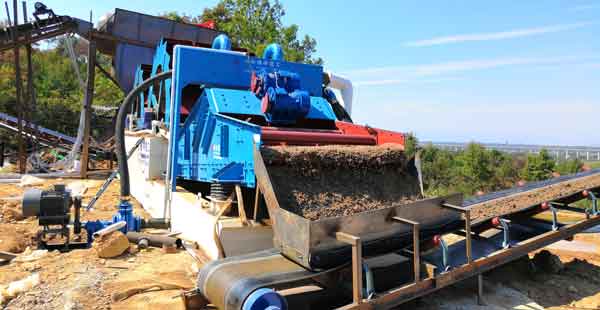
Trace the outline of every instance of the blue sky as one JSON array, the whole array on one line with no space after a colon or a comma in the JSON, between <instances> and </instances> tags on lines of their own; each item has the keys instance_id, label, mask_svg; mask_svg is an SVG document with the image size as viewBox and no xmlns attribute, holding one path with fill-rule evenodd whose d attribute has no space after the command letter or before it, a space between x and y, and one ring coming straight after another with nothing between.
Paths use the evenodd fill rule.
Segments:
<instances>
[{"instance_id":1,"label":"blue sky","mask_svg":"<svg viewBox=\"0 0 600 310\"><path fill-rule=\"evenodd\" d=\"M357 122L394 130L415 132L421 140L500 142L514 143L600 145L600 0L566 1L368 1L297 1L282 1L287 11L284 22L300 24L301 31L318 39L317 54L324 59L326 68L350 78L355 83L354 118ZM104 1L70 1L46 0L46 4L57 12L87 19L91 8L95 19L117 7L153 14L173 10L191 15L199 15L204 7L213 5L218 1L160 1L156 0Z\"/></svg>"}]
</instances>

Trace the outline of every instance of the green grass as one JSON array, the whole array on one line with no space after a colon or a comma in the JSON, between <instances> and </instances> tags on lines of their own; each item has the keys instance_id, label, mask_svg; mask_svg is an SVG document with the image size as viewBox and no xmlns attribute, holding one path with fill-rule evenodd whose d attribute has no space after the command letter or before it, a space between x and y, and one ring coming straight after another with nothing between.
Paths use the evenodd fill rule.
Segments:
<instances>
[{"instance_id":1,"label":"green grass","mask_svg":"<svg viewBox=\"0 0 600 310\"><path fill-rule=\"evenodd\" d=\"M597 161L593 162L587 162L586 164L590 165L590 167L594 168L592 169L596 168L600 168L600 161Z\"/></svg>"}]
</instances>

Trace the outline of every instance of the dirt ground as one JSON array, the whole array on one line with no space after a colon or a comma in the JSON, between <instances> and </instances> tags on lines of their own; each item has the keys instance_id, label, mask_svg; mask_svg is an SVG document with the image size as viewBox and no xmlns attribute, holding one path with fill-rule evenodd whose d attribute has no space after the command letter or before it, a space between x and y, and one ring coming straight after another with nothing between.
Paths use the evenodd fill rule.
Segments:
<instances>
[{"instance_id":1,"label":"dirt ground","mask_svg":"<svg viewBox=\"0 0 600 310\"><path fill-rule=\"evenodd\" d=\"M50 252L40 259L32 262L14 262L0 267L0 285L5 285L38 272L41 279L41 284L4 305L8 309L178 309L183 309L179 289L161 290L141 293L120 301L113 300L113 295L133 289L147 288L156 285L160 285L188 289L193 287L198 265L192 257L182 250L172 254L164 254L161 249L152 248L135 253L127 253L113 259L99 259L93 249L77 250L66 253ZM31 218L23 219L20 215L21 202L20 198L26 189L12 184L0 184L0 251L19 253L25 251L27 247L35 249L34 238L38 228L36 219ZM119 195L119 186L117 181L108 188L91 213L82 211L83 220L108 219L116 212ZM85 184L88 188L83 200L85 205L93 196L102 184L103 180L59 180L48 180L38 188L49 188L52 184L61 183L69 184L76 182ZM135 213L144 217L148 216L136 201L132 201Z\"/></svg>"},{"instance_id":2,"label":"dirt ground","mask_svg":"<svg viewBox=\"0 0 600 310\"><path fill-rule=\"evenodd\" d=\"M444 310L448 309L465 310L487 309L500 310L510 309L529 310L545 309L558 310L583 310L600 309L600 246L600 234L596 233L576 235L573 243L565 242L566 246L559 250L548 247L548 251L559 257L562 264L562 270L544 270L543 266L536 264L533 258L536 253L531 253L529 258L524 258L486 274L484 278L484 295L486 306L477 305L475 292L477 283L473 280L464 282L454 286L443 289L425 298L407 304L407 309L426 310ZM581 250L579 246L583 244L596 245L593 251Z\"/></svg>"},{"instance_id":3,"label":"dirt ground","mask_svg":"<svg viewBox=\"0 0 600 310\"><path fill-rule=\"evenodd\" d=\"M281 207L311 220L317 220L322 218L351 215L360 212L405 204L417 200L420 193L418 179L407 171L409 163L402 148L389 145L381 146L332 146L304 147L292 146L263 148L262 155Z\"/></svg>"},{"instance_id":4,"label":"dirt ground","mask_svg":"<svg viewBox=\"0 0 600 310\"><path fill-rule=\"evenodd\" d=\"M0 267L0 286L36 273L40 274L41 284L3 305L8 309L184 309L179 296L181 289L193 288L199 264L184 251L166 255L161 249L150 249L135 253L127 253L113 259L99 259L91 248L64 253L52 252L33 262L14 262ZM478 306L475 302L474 283L468 281L442 290L432 295L402 306L401 309L433 310L438 309L528 309L600 309L600 233L576 235L575 242L549 249L553 253L558 254L564 266L561 270L552 272L541 270L527 260L522 260L486 275L485 289L487 306ZM32 238L38 228L35 219L24 219L20 217L20 198L24 189L14 185L0 184L0 251L23 252L27 246L34 247ZM83 219L107 218L114 214L118 199L118 181L110 187L93 212L83 212ZM125 299L116 298L122 293L160 285L167 286L173 289L143 291ZM102 180L83 181L89 188L84 197L84 204L92 197L101 184ZM51 184L81 182L76 180L54 180L44 183L43 189ZM134 203L136 213L146 217L142 209Z\"/></svg>"}]
</instances>

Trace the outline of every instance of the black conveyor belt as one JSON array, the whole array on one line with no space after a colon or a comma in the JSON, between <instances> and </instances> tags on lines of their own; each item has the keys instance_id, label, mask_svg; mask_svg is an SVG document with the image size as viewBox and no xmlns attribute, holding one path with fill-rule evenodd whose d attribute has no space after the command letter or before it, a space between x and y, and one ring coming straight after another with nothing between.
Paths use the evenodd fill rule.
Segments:
<instances>
[{"instance_id":1,"label":"black conveyor belt","mask_svg":"<svg viewBox=\"0 0 600 310\"><path fill-rule=\"evenodd\" d=\"M544 181L532 182L520 187L516 187L505 190L498 191L487 194L481 196L477 196L465 199L463 203L463 207L467 207L484 202L500 198L514 194L524 192L543 187L552 185L574 179L590 176L596 174L600 174L600 168L599 168L588 171L569 175L566 175Z\"/></svg>"}]
</instances>

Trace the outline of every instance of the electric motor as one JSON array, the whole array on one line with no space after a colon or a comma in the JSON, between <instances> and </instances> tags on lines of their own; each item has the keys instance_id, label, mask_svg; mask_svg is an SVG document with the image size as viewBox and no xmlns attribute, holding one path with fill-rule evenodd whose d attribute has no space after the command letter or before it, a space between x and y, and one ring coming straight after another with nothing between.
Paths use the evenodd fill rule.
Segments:
<instances>
[{"instance_id":1,"label":"electric motor","mask_svg":"<svg viewBox=\"0 0 600 310\"><path fill-rule=\"evenodd\" d=\"M39 218L39 225L43 226L52 225L66 225L69 223L70 215L69 213L72 202L70 192L66 190L65 185L61 184L56 184L53 190L44 191L37 189L29 189L24 195L22 205L22 212L25 217L35 216Z\"/></svg>"}]
</instances>

